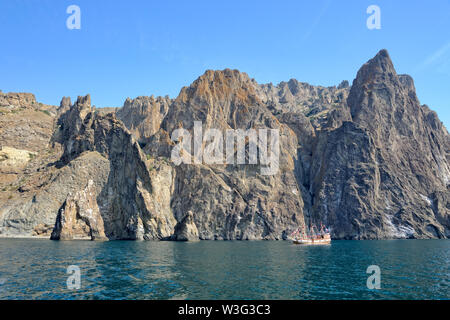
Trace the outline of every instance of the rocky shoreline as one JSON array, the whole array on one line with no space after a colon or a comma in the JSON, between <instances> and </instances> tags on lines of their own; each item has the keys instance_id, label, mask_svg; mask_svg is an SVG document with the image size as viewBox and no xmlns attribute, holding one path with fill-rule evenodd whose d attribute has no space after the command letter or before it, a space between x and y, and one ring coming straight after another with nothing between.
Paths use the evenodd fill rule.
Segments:
<instances>
[{"instance_id":1,"label":"rocky shoreline","mask_svg":"<svg viewBox=\"0 0 450 320\"><path fill-rule=\"evenodd\" d=\"M259 84L244 73L235 70L207 71L189 86L182 88L177 98L161 97L140 97L126 100L122 108L98 109L92 106L90 96L80 96L74 104L65 96L58 107L38 103L30 93L0 93L0 237L35 237L59 240L87 239L96 240L282 240L302 222L323 223L331 228L333 239L422 239L450 237L450 137L436 113L419 103L411 76L397 74L386 50L381 50L375 57L362 66L351 86L346 80L334 87L313 86L293 79L279 84ZM193 133L194 121L203 122L203 130L272 129L280 133L279 171L272 175L261 175L261 164L239 165L198 163L175 165L170 159L175 142L170 138L174 130L181 128Z\"/></svg>"}]
</instances>

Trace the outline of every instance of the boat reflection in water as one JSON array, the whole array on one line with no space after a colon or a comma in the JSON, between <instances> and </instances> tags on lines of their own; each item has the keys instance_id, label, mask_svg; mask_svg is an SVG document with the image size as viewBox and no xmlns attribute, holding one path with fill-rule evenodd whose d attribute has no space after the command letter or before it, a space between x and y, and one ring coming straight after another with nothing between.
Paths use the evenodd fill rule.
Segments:
<instances>
[{"instance_id":1,"label":"boat reflection in water","mask_svg":"<svg viewBox=\"0 0 450 320\"><path fill-rule=\"evenodd\" d=\"M309 229L303 224L290 235L289 239L293 241L294 244L315 245L326 245L331 244L330 230L321 224L320 232L313 224Z\"/></svg>"}]
</instances>

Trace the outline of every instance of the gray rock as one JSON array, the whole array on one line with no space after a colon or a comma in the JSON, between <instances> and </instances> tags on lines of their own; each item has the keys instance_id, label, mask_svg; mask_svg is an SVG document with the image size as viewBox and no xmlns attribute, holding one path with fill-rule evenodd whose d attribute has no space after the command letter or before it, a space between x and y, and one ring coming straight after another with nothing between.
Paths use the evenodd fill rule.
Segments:
<instances>
[{"instance_id":1,"label":"gray rock","mask_svg":"<svg viewBox=\"0 0 450 320\"><path fill-rule=\"evenodd\" d=\"M420 103L416 95L413 79L406 75L397 75L387 51L383 50L362 66L351 86L345 81L336 87L313 86L293 79L275 86L271 84L260 85L238 70L208 71L188 87L183 87L177 99L146 97L128 99L120 110L109 112L97 112L90 106L90 96L79 97L72 107L68 99L63 99L52 138L46 144L63 150L52 157L39 157L14 173L26 172L26 182L20 182L17 191L0 205L0 236L34 235L47 236L54 228L54 239L91 238L188 241L201 239L222 240L284 239L301 223L323 223L331 228L334 239L448 238L450 234L449 194L450 174L450 139L447 131L435 113ZM191 132L195 121L202 121L203 130L214 128L219 130L261 128L279 129L280 135L279 171L269 176L260 174L261 165L232 165L184 164L176 166L169 160L174 143L169 137L176 128L183 128ZM35 96L13 97L7 98L17 104L26 103Z\"/></svg>"},{"instance_id":2,"label":"gray rock","mask_svg":"<svg viewBox=\"0 0 450 320\"><path fill-rule=\"evenodd\" d=\"M89 180L87 186L82 190L73 195L70 194L59 211L56 221L54 229L51 235L51 240L63 240L84 239L88 238L92 240L107 240L104 230L104 223L96 199L98 194L95 189L93 180Z\"/></svg>"},{"instance_id":3,"label":"gray rock","mask_svg":"<svg viewBox=\"0 0 450 320\"><path fill-rule=\"evenodd\" d=\"M199 236L197 227L196 227L192 212L188 211L184 218L179 222L176 224L174 234L171 238L172 240L179 241L195 241L199 240Z\"/></svg>"}]
</instances>

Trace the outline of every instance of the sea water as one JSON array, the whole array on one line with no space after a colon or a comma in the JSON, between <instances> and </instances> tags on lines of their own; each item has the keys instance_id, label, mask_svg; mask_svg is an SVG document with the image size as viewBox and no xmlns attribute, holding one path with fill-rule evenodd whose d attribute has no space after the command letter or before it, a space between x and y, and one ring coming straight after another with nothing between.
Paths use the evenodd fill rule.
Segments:
<instances>
[{"instance_id":1,"label":"sea water","mask_svg":"<svg viewBox=\"0 0 450 320\"><path fill-rule=\"evenodd\" d=\"M335 241L326 246L307 246L295 245L287 241L226 241L176 242L115 241L105 242L75 241L57 241L26 239L0 239L0 299L450 299L450 240ZM367 273L369 266L379 266L380 289L369 289L368 280L373 274ZM78 286L72 286L75 275L79 278ZM73 273L77 268L80 273Z\"/></svg>"}]
</instances>

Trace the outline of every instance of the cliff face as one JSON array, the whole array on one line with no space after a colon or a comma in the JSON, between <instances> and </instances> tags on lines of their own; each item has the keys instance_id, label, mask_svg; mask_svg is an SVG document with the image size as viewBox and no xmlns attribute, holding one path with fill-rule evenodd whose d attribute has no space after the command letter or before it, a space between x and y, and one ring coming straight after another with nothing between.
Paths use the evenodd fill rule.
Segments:
<instances>
[{"instance_id":1,"label":"cliff face","mask_svg":"<svg viewBox=\"0 0 450 320\"><path fill-rule=\"evenodd\" d=\"M275 86L271 84L260 85L238 70L207 71L190 86L183 88L176 99L147 97L128 99L119 111L99 112L90 106L90 96L80 97L72 106L69 98L64 98L59 108L47 106L49 129L41 144L45 147L34 149L11 134L2 136L3 156L0 150L0 170L14 171L0 198L0 236L42 236L68 240L82 238L97 240L112 239L178 240L219 239L283 239L302 222L324 223L332 229L332 238L347 239L423 238L450 238L449 192L450 176L449 159L450 141L448 133L433 111L419 103L411 76L397 75L387 51L383 50L361 67L351 87L345 80L337 87L312 86L293 79ZM228 130L279 130L279 153L275 171L265 174L268 165L257 161L251 164L251 135L244 138L246 164L199 161L198 154L184 155L191 163L176 165L170 159L177 142L171 139L176 129L183 129L194 137L196 130L216 129L224 133ZM10 94L0 100L27 108L36 104L33 95ZM0 130L6 130L12 114L1 114ZM207 148L211 141L200 140L201 147ZM239 151L234 147L231 154L235 160ZM256 150L260 153L264 148L257 143Z\"/></svg>"},{"instance_id":2,"label":"cliff face","mask_svg":"<svg viewBox=\"0 0 450 320\"><path fill-rule=\"evenodd\" d=\"M314 204L314 213L317 217L335 226L335 236L343 238L449 237L448 200L439 205L436 194L445 194L448 199L449 169L447 158L449 135L434 113L425 106L421 106L416 95L412 78L406 75L397 75L387 52L383 49L360 69L353 83L348 99L352 122L345 122L340 128L319 134L317 146L312 159L312 194L319 199Z\"/></svg>"},{"instance_id":3,"label":"cliff face","mask_svg":"<svg viewBox=\"0 0 450 320\"><path fill-rule=\"evenodd\" d=\"M303 220L303 204L294 174L294 162L297 156L296 148L297 139L294 133L288 126L281 124L257 95L257 84L245 74L227 69L223 71L208 71L198 79L189 87L183 88L171 106L161 125L160 136L165 136L179 128L184 128L194 135L193 131L194 121L202 121L201 131L205 132L209 129L217 129L221 132L232 129L239 129L243 130L265 128L277 129L281 132L279 171L273 175L262 175L260 164L248 165L218 164L210 165L203 163L194 165L184 164L175 167L175 189L172 198L172 211L177 221L181 221L188 211L192 211L194 224L196 225L200 239L281 239L286 235L286 231L292 229ZM171 157L166 152L170 148L165 148L159 156ZM155 150L150 141L149 149Z\"/></svg>"},{"instance_id":4,"label":"cliff face","mask_svg":"<svg viewBox=\"0 0 450 320\"><path fill-rule=\"evenodd\" d=\"M168 97L159 97L155 98L153 96L149 97L139 97L132 100L128 98L125 102L123 107L116 112L117 116L133 134L138 141L141 141L154 135L159 129L161 123L168 111L169 107L172 102Z\"/></svg>"},{"instance_id":5,"label":"cliff face","mask_svg":"<svg viewBox=\"0 0 450 320\"><path fill-rule=\"evenodd\" d=\"M51 235L51 239L56 240L88 239L97 240L107 240L104 229L104 222L99 209L96 198L98 196L95 191L93 180L89 180L88 185L82 190L73 195L69 194L58 214L54 229Z\"/></svg>"}]
</instances>

